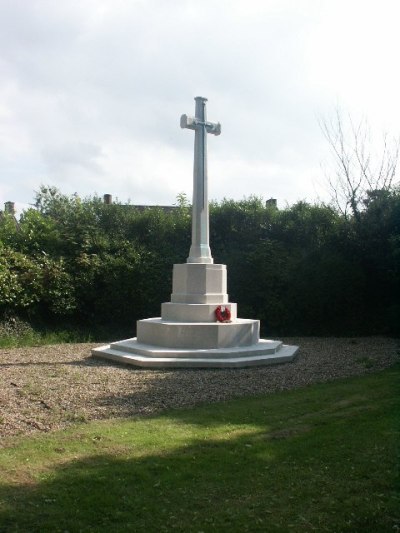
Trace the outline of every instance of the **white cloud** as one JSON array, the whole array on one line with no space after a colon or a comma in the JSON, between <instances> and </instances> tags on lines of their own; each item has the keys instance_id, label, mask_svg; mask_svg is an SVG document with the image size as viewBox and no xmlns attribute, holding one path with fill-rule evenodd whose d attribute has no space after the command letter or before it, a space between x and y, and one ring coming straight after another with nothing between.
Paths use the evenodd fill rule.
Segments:
<instances>
[{"instance_id":1,"label":"white cloud","mask_svg":"<svg viewBox=\"0 0 400 533\"><path fill-rule=\"evenodd\" d=\"M174 0L166 3L160 0L87 0L63 2L1 0L0 7L0 199L29 202L41 183L56 185L65 193L77 192L82 196L105 192L139 203L172 203L181 190L191 195L193 133L179 129L179 115L194 113L194 95L208 96L209 119L222 122L223 135L209 140L210 194L214 199L229 196L239 198L250 194L276 196L281 204L306 197L311 200L324 194L312 184L318 180L319 163L324 156L323 140L317 124L318 115L328 115L338 100L349 110L363 111L374 119L381 118L391 128L398 127L400 110L397 102L400 86L395 67L399 40L396 24L397 2L375 2L311 0L230 0L216 1ZM214 183L214 168L218 177Z\"/></svg>"}]
</instances>

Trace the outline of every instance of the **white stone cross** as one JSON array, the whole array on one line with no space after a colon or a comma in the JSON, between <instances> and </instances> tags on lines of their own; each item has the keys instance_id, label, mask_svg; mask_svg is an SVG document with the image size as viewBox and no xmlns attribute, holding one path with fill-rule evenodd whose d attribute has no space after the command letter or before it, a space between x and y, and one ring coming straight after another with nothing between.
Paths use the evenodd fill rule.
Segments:
<instances>
[{"instance_id":1,"label":"white stone cross","mask_svg":"<svg viewBox=\"0 0 400 533\"><path fill-rule=\"evenodd\" d=\"M220 123L215 123L207 122L206 115L206 98L198 96L194 98L196 103L195 110L195 117L190 117L185 114L181 116L180 123L181 128L195 129L194 154L193 191L192 220L192 242L187 263L213 263L209 242L209 220L208 197L207 154L207 132L216 135L220 135L221 131L221 127Z\"/></svg>"}]
</instances>

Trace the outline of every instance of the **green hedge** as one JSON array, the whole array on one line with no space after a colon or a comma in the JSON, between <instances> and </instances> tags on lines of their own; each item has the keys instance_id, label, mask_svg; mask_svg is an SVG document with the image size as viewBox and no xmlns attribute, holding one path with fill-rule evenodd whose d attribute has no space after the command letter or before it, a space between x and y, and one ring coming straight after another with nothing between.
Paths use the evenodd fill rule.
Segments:
<instances>
[{"instance_id":1,"label":"green hedge","mask_svg":"<svg viewBox=\"0 0 400 533\"><path fill-rule=\"evenodd\" d=\"M379 334L399 335L400 329L400 193L396 190L369 196L359 220L346 219L331 207L301 202L281 210L266 205L260 198L252 197L239 201L227 200L210 204L210 230L212 251L215 262L227 264L229 300L238 302L240 316L260 318L264 334L334 335ZM0 313L39 319L50 325L67 319L88 327L134 328L136 319L159 315L161 302L170 300L172 264L185 262L189 250L191 231L190 207L182 194L175 210L141 209L120 204L106 205L97 196L82 200L75 196L65 196L55 188L42 187L36 198L36 208L25 211L18 225L8 214L0 218Z\"/></svg>"}]
</instances>

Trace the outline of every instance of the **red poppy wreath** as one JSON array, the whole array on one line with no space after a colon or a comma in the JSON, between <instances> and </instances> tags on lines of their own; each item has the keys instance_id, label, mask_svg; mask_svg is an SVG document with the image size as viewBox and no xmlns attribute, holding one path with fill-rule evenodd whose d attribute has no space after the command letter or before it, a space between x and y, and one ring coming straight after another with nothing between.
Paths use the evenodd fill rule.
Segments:
<instances>
[{"instance_id":1,"label":"red poppy wreath","mask_svg":"<svg viewBox=\"0 0 400 533\"><path fill-rule=\"evenodd\" d=\"M231 322L231 313L229 308L228 307L218 306L215 311L215 315L218 322L227 323Z\"/></svg>"}]
</instances>

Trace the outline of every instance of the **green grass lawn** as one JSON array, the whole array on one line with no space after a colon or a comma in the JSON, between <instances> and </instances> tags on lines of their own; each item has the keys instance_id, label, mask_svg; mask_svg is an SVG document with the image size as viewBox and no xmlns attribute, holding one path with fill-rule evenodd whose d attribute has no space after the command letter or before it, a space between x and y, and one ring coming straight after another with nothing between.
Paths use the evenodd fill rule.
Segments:
<instances>
[{"instance_id":1,"label":"green grass lawn","mask_svg":"<svg viewBox=\"0 0 400 533\"><path fill-rule=\"evenodd\" d=\"M176 411L146 419L116 420L78 425L67 431L9 440L0 452L0 532L103 532L152 531L211 532L218 531L306 532L310 531L392 533L400 530L399 468L400 398L399 389L400 365L383 372L282 393Z\"/></svg>"}]
</instances>

